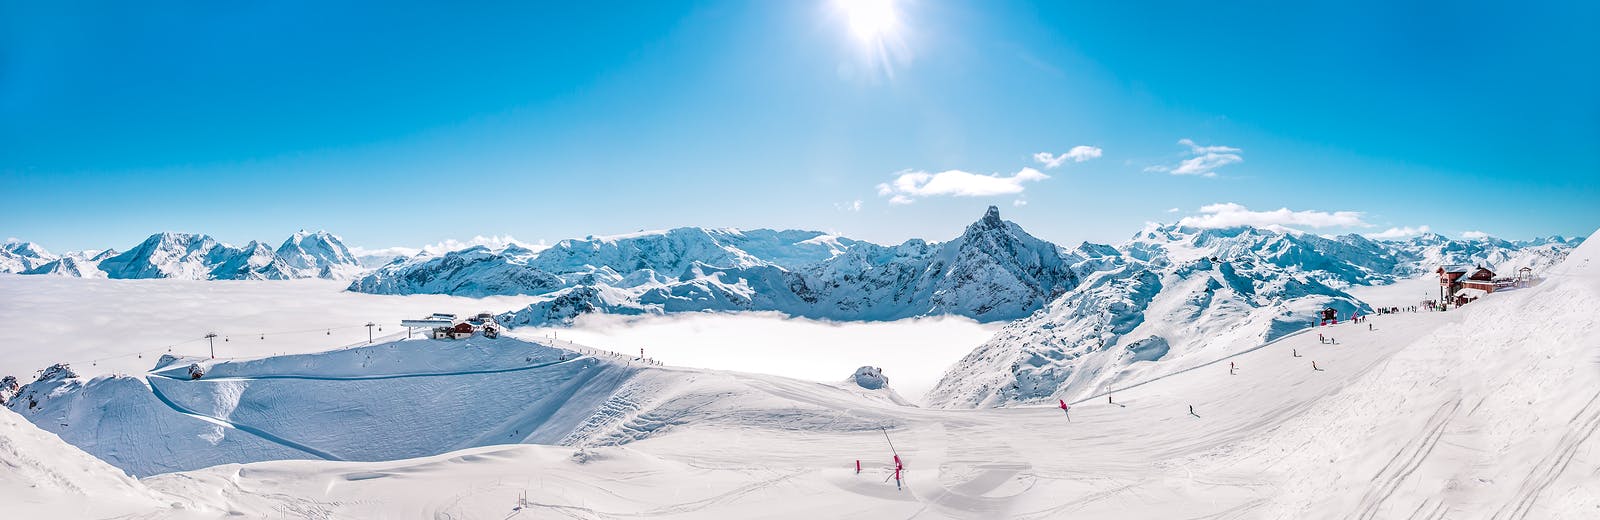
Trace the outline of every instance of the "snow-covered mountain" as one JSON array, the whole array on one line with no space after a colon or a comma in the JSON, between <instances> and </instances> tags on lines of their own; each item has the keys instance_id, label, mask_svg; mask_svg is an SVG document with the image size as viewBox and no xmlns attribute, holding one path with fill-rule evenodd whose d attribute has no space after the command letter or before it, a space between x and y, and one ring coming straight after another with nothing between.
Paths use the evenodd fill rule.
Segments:
<instances>
[{"instance_id":1,"label":"snow-covered mountain","mask_svg":"<svg viewBox=\"0 0 1600 520\"><path fill-rule=\"evenodd\" d=\"M325 231L310 232L302 230L289 237L275 252L275 256L283 261L292 271L294 278L350 279L361 273L363 269L359 261L338 237Z\"/></svg>"},{"instance_id":2,"label":"snow-covered mountain","mask_svg":"<svg viewBox=\"0 0 1600 520\"><path fill-rule=\"evenodd\" d=\"M321 231L313 233L302 231L292 236L275 250L264 243L253 241L241 247L221 243L206 235L168 232L153 235L140 244L122 253L111 250L67 254L56 257L29 243L7 244L5 256L0 257L7 265L27 265L32 267L7 272L93 278L104 277L121 279L168 278L199 280L275 280L309 278L350 279L363 270L337 236Z\"/></svg>"},{"instance_id":3,"label":"snow-covered mountain","mask_svg":"<svg viewBox=\"0 0 1600 520\"><path fill-rule=\"evenodd\" d=\"M48 252L37 244L30 242L9 241L0 246L0 273L20 273L38 268L59 258Z\"/></svg>"},{"instance_id":4,"label":"snow-covered mountain","mask_svg":"<svg viewBox=\"0 0 1600 520\"><path fill-rule=\"evenodd\" d=\"M1025 316L1079 284L1079 276L1069 261L1092 253L1065 254L1060 247L1027 234L1019 225L1002 220L996 207L990 206L984 215L953 240L933 245L917 239L892 247L864 244L803 271L805 280L815 293L816 310L800 314L837 319L897 319L915 316L954 314L986 321L1010 320Z\"/></svg>"},{"instance_id":5,"label":"snow-covered mountain","mask_svg":"<svg viewBox=\"0 0 1600 520\"><path fill-rule=\"evenodd\" d=\"M1539 270L1559 262L1577 241L1558 239L1523 245L1506 242L1461 242L1431 234L1401 242L1380 242L1356 235L1330 237L1254 228L1202 229L1158 225L1150 226L1116 249L1081 247L1103 255L1083 285L1051 303L1043 311L1010 324L951 368L927 398L931 405L949 407L987 407L1069 400L1129 381L1177 371L1222 354L1222 349L1263 344L1315 323L1314 311L1332 306L1345 316L1371 309L1341 289L1359 285L1381 285L1421 275L1443 263L1465 263L1489 266L1506 274L1524 265Z\"/></svg>"},{"instance_id":6,"label":"snow-covered mountain","mask_svg":"<svg viewBox=\"0 0 1600 520\"><path fill-rule=\"evenodd\" d=\"M539 252L513 244L495 251L482 245L438 255L423 255L391 263L359 279L350 286L351 291L385 294L448 294L464 296L510 295L536 295L582 285L632 287L651 282L663 282L683 277L695 269L710 266L725 268L750 268L772 266L789 269L833 257L857 242L820 232L691 228L679 228L670 230L562 241Z\"/></svg>"},{"instance_id":7,"label":"snow-covered mountain","mask_svg":"<svg viewBox=\"0 0 1600 520\"><path fill-rule=\"evenodd\" d=\"M986 321L1012 320L1027 315L1079 283L1072 263L1100 256L1094 251L1064 252L1057 246L1029 235L1015 224L1001 220L994 207L956 239L939 244L914 239L893 247L850 240L820 232L686 228L611 237L563 241L539 252L513 246L497 251L482 247L393 263L353 282L352 291L388 294L440 293L466 296L533 295L537 298L526 308L501 317L504 323L519 325L560 324L589 313L656 314L680 312L764 310L798 316L845 320L891 320L916 316L954 314Z\"/></svg>"},{"instance_id":8,"label":"snow-covered mountain","mask_svg":"<svg viewBox=\"0 0 1600 520\"><path fill-rule=\"evenodd\" d=\"M106 278L105 273L99 269L98 264L105 259L118 254L115 250L107 249L99 251L92 251L70 252L50 262L28 270L23 271L19 274L34 275L47 275L82 278Z\"/></svg>"}]
</instances>

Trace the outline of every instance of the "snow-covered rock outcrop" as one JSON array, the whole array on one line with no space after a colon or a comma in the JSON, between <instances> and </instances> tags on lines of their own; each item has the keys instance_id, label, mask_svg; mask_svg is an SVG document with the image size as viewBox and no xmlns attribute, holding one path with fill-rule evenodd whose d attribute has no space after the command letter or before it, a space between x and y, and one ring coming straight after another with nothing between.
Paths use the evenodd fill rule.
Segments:
<instances>
[{"instance_id":1,"label":"snow-covered rock outcrop","mask_svg":"<svg viewBox=\"0 0 1600 520\"><path fill-rule=\"evenodd\" d=\"M915 406L903 397L889 386L889 378L884 375L881 368L870 366L862 366L840 384L836 386L853 394L872 400L900 406Z\"/></svg>"}]
</instances>

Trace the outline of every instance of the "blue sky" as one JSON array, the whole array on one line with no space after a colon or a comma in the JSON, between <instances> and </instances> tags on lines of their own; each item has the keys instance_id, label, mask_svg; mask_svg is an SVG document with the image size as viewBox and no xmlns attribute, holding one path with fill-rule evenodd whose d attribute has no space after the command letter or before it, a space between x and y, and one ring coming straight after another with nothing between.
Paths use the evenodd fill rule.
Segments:
<instances>
[{"instance_id":1,"label":"blue sky","mask_svg":"<svg viewBox=\"0 0 1600 520\"><path fill-rule=\"evenodd\" d=\"M1471 230L1509 238L1593 233L1600 219L1600 11L1593 2L1493 3L1463 2L891 2L887 19L876 6L834 1L488 3L328 2L106 4L0 1L0 236L36 241L53 250L129 246L161 230L205 232L225 241L281 240L296 229L328 229L363 247L412 246L477 235L511 235L528 242L688 225L820 229L881 242L953 236L991 204L1038 236L1065 244L1126 239L1147 221L1282 224L1320 232L1378 232L1420 227L1455 236Z\"/></svg>"}]
</instances>

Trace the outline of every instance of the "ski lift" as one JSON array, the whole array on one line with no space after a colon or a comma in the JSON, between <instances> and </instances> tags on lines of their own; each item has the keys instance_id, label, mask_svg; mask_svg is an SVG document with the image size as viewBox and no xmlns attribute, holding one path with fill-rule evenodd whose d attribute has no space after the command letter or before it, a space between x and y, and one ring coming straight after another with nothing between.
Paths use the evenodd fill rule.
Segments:
<instances>
[{"instance_id":1,"label":"ski lift","mask_svg":"<svg viewBox=\"0 0 1600 520\"><path fill-rule=\"evenodd\" d=\"M265 339L264 334L265 333L261 334L260 339L263 340Z\"/></svg>"},{"instance_id":2,"label":"ski lift","mask_svg":"<svg viewBox=\"0 0 1600 520\"><path fill-rule=\"evenodd\" d=\"M328 329L328 335L331 336L333 335L333 329Z\"/></svg>"}]
</instances>

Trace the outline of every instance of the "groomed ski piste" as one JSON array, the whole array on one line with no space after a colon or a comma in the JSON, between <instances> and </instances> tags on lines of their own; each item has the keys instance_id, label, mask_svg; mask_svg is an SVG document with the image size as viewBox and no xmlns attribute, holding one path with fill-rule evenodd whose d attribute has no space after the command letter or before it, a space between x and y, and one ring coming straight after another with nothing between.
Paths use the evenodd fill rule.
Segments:
<instances>
[{"instance_id":1,"label":"groomed ski piste","mask_svg":"<svg viewBox=\"0 0 1600 520\"><path fill-rule=\"evenodd\" d=\"M1459 310L1394 314L1302 332L1186 370L1059 406L966 410L925 409L897 404L888 387L872 391L850 382L826 384L765 375L656 366L627 358L530 338L445 342L415 339L315 354L228 361L170 359L149 373L85 380L65 376L41 390L35 422L68 442L44 434L10 410L0 411L0 494L8 516L192 518L245 517L638 518L1594 518L1600 515L1600 311L1600 245L1591 239L1535 287L1496 294ZM199 380L187 379L191 362L207 369ZM895 454L904 462L903 481L895 483Z\"/></svg>"}]
</instances>

